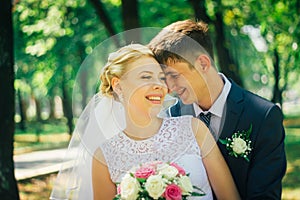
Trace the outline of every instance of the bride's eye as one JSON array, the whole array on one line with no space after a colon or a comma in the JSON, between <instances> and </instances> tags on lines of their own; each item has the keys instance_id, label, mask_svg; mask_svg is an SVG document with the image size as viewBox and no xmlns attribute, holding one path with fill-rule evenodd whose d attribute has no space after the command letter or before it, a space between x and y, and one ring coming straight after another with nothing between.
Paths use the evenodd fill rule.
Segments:
<instances>
[{"instance_id":1,"label":"bride's eye","mask_svg":"<svg viewBox=\"0 0 300 200\"><path fill-rule=\"evenodd\" d=\"M143 79L151 79L151 76L149 75L144 75L140 77Z\"/></svg>"},{"instance_id":2,"label":"bride's eye","mask_svg":"<svg viewBox=\"0 0 300 200\"><path fill-rule=\"evenodd\" d=\"M160 77L160 80L164 82L166 82L166 77Z\"/></svg>"}]
</instances>

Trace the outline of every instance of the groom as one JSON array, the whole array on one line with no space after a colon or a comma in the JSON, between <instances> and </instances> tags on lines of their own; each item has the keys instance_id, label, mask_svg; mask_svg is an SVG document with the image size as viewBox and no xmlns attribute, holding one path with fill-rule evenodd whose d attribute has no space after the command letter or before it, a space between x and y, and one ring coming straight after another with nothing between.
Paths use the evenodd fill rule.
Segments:
<instances>
[{"instance_id":1,"label":"groom","mask_svg":"<svg viewBox=\"0 0 300 200\"><path fill-rule=\"evenodd\" d=\"M170 115L174 116L187 115L192 115L199 118L206 123L214 136L221 151L230 169L242 199L281 199L282 184L281 182L286 170L286 159L284 147L284 143L285 133L282 121L283 117L281 109L271 102L243 89L224 75L218 72L213 61L213 51L207 24L190 20L176 22L166 27L156 36L152 40L149 44L159 62L163 64L162 67L166 75L166 81L170 91L175 93L179 96L180 101L170 109ZM236 132L242 133L242 136L237 136L235 148L231 147L226 148L226 143L231 142L225 139L233 139ZM247 140L247 133L249 133L249 140Z\"/></svg>"}]
</instances>

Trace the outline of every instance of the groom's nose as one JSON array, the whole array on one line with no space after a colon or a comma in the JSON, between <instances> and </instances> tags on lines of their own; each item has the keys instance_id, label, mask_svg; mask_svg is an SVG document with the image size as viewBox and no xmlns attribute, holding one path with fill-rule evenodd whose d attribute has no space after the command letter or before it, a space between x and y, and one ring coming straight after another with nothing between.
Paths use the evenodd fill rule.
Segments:
<instances>
[{"instance_id":1,"label":"groom's nose","mask_svg":"<svg viewBox=\"0 0 300 200\"><path fill-rule=\"evenodd\" d=\"M169 77L166 78L166 83L169 90L170 91L172 92L175 88L176 86L176 84L173 78Z\"/></svg>"}]
</instances>

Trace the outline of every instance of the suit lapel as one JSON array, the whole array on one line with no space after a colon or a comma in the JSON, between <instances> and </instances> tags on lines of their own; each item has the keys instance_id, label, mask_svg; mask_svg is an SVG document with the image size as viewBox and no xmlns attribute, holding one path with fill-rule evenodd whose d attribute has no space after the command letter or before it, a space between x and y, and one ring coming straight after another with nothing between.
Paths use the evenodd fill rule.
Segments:
<instances>
[{"instance_id":1,"label":"suit lapel","mask_svg":"<svg viewBox=\"0 0 300 200\"><path fill-rule=\"evenodd\" d=\"M226 101L226 114L222 116L225 117L225 121L223 127L221 131L220 137L221 139L225 139L227 137L231 137L232 133L233 134L237 127L236 127L239 121L240 117L241 114L244 108L244 102L243 89L242 89L233 82L232 81L232 85Z\"/></svg>"},{"instance_id":2,"label":"suit lapel","mask_svg":"<svg viewBox=\"0 0 300 200\"><path fill-rule=\"evenodd\" d=\"M192 104L186 105L181 102L181 100L179 100L175 105L170 108L170 116L174 117L186 115L193 115L195 118L195 114L194 109Z\"/></svg>"},{"instance_id":3,"label":"suit lapel","mask_svg":"<svg viewBox=\"0 0 300 200\"><path fill-rule=\"evenodd\" d=\"M194 109L193 104L189 104L187 105L183 104L180 100L181 111L181 115L194 115L192 116L196 117L195 114L195 113Z\"/></svg>"}]
</instances>

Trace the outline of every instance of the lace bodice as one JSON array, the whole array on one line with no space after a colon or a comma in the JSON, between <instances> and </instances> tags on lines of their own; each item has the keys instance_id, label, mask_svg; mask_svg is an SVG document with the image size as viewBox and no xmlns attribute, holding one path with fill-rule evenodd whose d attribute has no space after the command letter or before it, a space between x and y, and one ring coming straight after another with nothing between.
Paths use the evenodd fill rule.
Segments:
<instances>
[{"instance_id":1,"label":"lace bodice","mask_svg":"<svg viewBox=\"0 0 300 200\"><path fill-rule=\"evenodd\" d=\"M190 176L193 184L198 186L205 190L207 194L205 199L211 199L211 190L207 178L206 172L201 159L201 153L192 130L191 121L192 116L180 116L182 117L170 118L165 118L160 129L157 134L147 139L137 141L130 138L121 132L102 145L101 148L107 162L111 178L113 182L120 182L123 175L133 167L145 162L148 162L158 160L166 162L174 162L185 168L187 172L191 174Z\"/></svg>"}]
</instances>

